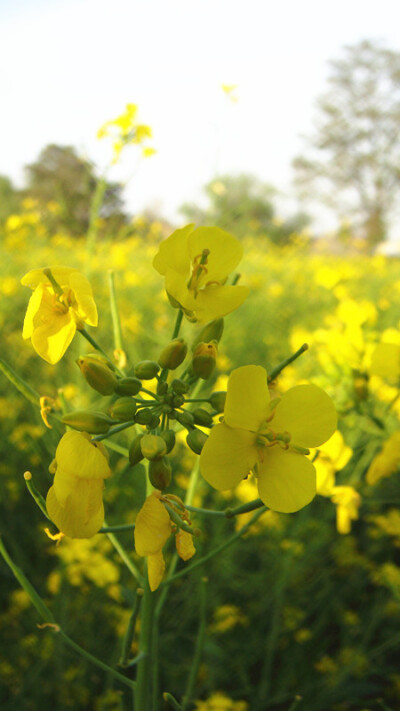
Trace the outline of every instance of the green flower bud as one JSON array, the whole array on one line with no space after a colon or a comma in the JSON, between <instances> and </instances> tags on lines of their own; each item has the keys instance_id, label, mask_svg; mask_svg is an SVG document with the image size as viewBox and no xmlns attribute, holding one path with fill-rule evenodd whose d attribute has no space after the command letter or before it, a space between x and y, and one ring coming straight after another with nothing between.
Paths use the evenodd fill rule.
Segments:
<instances>
[{"instance_id":1,"label":"green flower bud","mask_svg":"<svg viewBox=\"0 0 400 711\"><path fill-rule=\"evenodd\" d=\"M102 434L108 432L111 425L115 423L109 416L101 412L90 411L86 410L78 410L73 412L67 413L62 417L62 422L76 430L93 434Z\"/></svg>"},{"instance_id":2,"label":"green flower bud","mask_svg":"<svg viewBox=\"0 0 400 711\"><path fill-rule=\"evenodd\" d=\"M172 399L172 406L175 407L180 407L185 401L184 397L181 395L174 395Z\"/></svg>"},{"instance_id":3,"label":"green flower bud","mask_svg":"<svg viewBox=\"0 0 400 711\"><path fill-rule=\"evenodd\" d=\"M141 440L141 450L143 455L146 459L151 460L159 459L167 453L167 446L165 440L161 437L157 435L149 434L145 434Z\"/></svg>"},{"instance_id":4,"label":"green flower bud","mask_svg":"<svg viewBox=\"0 0 400 711\"><path fill-rule=\"evenodd\" d=\"M104 396L113 394L117 381L116 377L110 368L102 361L91 356L80 356L76 361L83 375L90 386L95 390Z\"/></svg>"},{"instance_id":5,"label":"green flower bud","mask_svg":"<svg viewBox=\"0 0 400 711\"><path fill-rule=\"evenodd\" d=\"M192 414L188 411L185 411L181 412L176 412L176 420L181 424L186 427L192 427L194 423L194 418Z\"/></svg>"},{"instance_id":6,"label":"green flower bud","mask_svg":"<svg viewBox=\"0 0 400 711\"><path fill-rule=\"evenodd\" d=\"M168 391L168 386L167 382L163 381L159 380L161 381L158 381L156 390L158 395L165 395Z\"/></svg>"},{"instance_id":7,"label":"green flower bud","mask_svg":"<svg viewBox=\"0 0 400 711\"><path fill-rule=\"evenodd\" d=\"M135 418L136 423L143 425L148 425L150 422L152 418L153 414L152 410L149 408L144 408L135 413Z\"/></svg>"},{"instance_id":8,"label":"green flower bud","mask_svg":"<svg viewBox=\"0 0 400 711\"><path fill-rule=\"evenodd\" d=\"M167 454L171 452L175 445L176 438L175 433L173 430L166 430L162 432L161 431L160 435L164 440L166 442L167 450Z\"/></svg>"},{"instance_id":9,"label":"green flower bud","mask_svg":"<svg viewBox=\"0 0 400 711\"><path fill-rule=\"evenodd\" d=\"M147 424L147 428L151 430L156 429L160 424L160 417L153 413L152 416Z\"/></svg>"},{"instance_id":10,"label":"green flower bud","mask_svg":"<svg viewBox=\"0 0 400 711\"><path fill-rule=\"evenodd\" d=\"M213 421L212 416L208 411L202 408L195 408L192 412L194 419L195 424L207 427L211 427Z\"/></svg>"},{"instance_id":11,"label":"green flower bud","mask_svg":"<svg viewBox=\"0 0 400 711\"><path fill-rule=\"evenodd\" d=\"M173 379L171 383L171 387L174 392L174 393L178 394L183 395L187 393L189 389L189 385L187 384L183 381L179 379Z\"/></svg>"},{"instance_id":12,"label":"green flower bud","mask_svg":"<svg viewBox=\"0 0 400 711\"><path fill-rule=\"evenodd\" d=\"M84 358L86 360L92 360L93 362L102 363L102 364L107 366L111 371L115 372L116 368L114 364L103 355L99 353L95 352L87 354L85 354L81 355L80 358Z\"/></svg>"},{"instance_id":13,"label":"green flower bud","mask_svg":"<svg viewBox=\"0 0 400 711\"><path fill-rule=\"evenodd\" d=\"M185 359L188 349L187 345L183 338L176 338L169 343L162 351L158 360L158 362L163 369L175 370Z\"/></svg>"},{"instance_id":14,"label":"green flower bud","mask_svg":"<svg viewBox=\"0 0 400 711\"><path fill-rule=\"evenodd\" d=\"M218 342L221 340L223 334L224 326L224 318L220 318L210 322L204 326L200 333L193 343L193 350L201 342L207 343L214 340Z\"/></svg>"},{"instance_id":15,"label":"green flower bud","mask_svg":"<svg viewBox=\"0 0 400 711\"><path fill-rule=\"evenodd\" d=\"M196 376L206 380L210 377L216 365L217 347L217 341L213 341L208 343L202 342L197 345L193 353L192 366L193 372Z\"/></svg>"},{"instance_id":16,"label":"green flower bud","mask_svg":"<svg viewBox=\"0 0 400 711\"><path fill-rule=\"evenodd\" d=\"M132 466L134 466L140 462L143 458L143 454L141 448L141 441L144 436L143 434L138 434L132 441L129 448L129 461Z\"/></svg>"},{"instance_id":17,"label":"green flower bud","mask_svg":"<svg viewBox=\"0 0 400 711\"><path fill-rule=\"evenodd\" d=\"M170 484L171 480L171 466L169 460L165 456L160 459L156 460L149 461L149 469L148 471L151 484L157 489L162 490Z\"/></svg>"},{"instance_id":18,"label":"green flower bud","mask_svg":"<svg viewBox=\"0 0 400 711\"><path fill-rule=\"evenodd\" d=\"M186 441L191 450L197 454L200 454L205 443L208 437L205 433L200 430L196 429L191 429L186 437Z\"/></svg>"},{"instance_id":19,"label":"green flower bud","mask_svg":"<svg viewBox=\"0 0 400 711\"><path fill-rule=\"evenodd\" d=\"M212 393L209 399L211 405L216 412L223 412L225 407L226 395L227 395L226 391L216 391Z\"/></svg>"},{"instance_id":20,"label":"green flower bud","mask_svg":"<svg viewBox=\"0 0 400 711\"><path fill-rule=\"evenodd\" d=\"M115 387L115 391L118 395L127 396L135 396L140 390L142 386L141 382L138 378L132 377L126 377L118 380Z\"/></svg>"},{"instance_id":21,"label":"green flower bud","mask_svg":"<svg viewBox=\"0 0 400 711\"><path fill-rule=\"evenodd\" d=\"M137 406L134 400L130 397L126 396L118 399L110 408L110 413L112 417L118 420L122 421L126 421L133 420L137 409Z\"/></svg>"},{"instance_id":22,"label":"green flower bud","mask_svg":"<svg viewBox=\"0 0 400 711\"><path fill-rule=\"evenodd\" d=\"M158 373L161 367L155 361L145 360L137 363L134 370L135 372L135 376L141 380L149 380L154 378Z\"/></svg>"}]
</instances>

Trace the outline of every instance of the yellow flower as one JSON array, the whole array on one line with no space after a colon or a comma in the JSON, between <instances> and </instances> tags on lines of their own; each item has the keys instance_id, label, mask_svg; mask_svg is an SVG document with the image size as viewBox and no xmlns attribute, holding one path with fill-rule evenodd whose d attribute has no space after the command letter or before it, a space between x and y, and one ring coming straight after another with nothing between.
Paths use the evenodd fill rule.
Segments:
<instances>
[{"instance_id":1,"label":"yellow flower","mask_svg":"<svg viewBox=\"0 0 400 711\"><path fill-rule=\"evenodd\" d=\"M30 338L33 346L38 355L51 364L55 364L61 359L73 338L77 329L82 328L84 323L97 326L97 310L93 297L91 287L85 276L76 269L56 266L50 268L36 269L29 272L22 278L21 283L33 289L33 293L30 299L25 317L22 335L24 339Z\"/></svg>"},{"instance_id":2,"label":"yellow flower","mask_svg":"<svg viewBox=\"0 0 400 711\"><path fill-rule=\"evenodd\" d=\"M379 343L376 347L371 357L371 363L369 371L372 375L377 375L381 377L386 378L391 381L397 381L400 376L400 345L393 343Z\"/></svg>"},{"instance_id":3,"label":"yellow flower","mask_svg":"<svg viewBox=\"0 0 400 711\"><path fill-rule=\"evenodd\" d=\"M244 286L225 286L228 276L241 260L243 253L242 246L234 236L218 228L210 227L196 228L191 224L174 232L162 242L153 262L155 269L165 277L165 288L173 306L182 308L190 320L204 322L219 318L229 313L242 304L248 294L248 288Z\"/></svg>"},{"instance_id":4,"label":"yellow flower","mask_svg":"<svg viewBox=\"0 0 400 711\"><path fill-rule=\"evenodd\" d=\"M104 511L102 497L102 493L104 486L104 479L109 477L111 473L108 463L107 453L102 443L92 441L87 433L68 431L61 439L56 450L55 459L50 468L55 474L53 486L49 489L46 500L47 511L51 519L63 534L72 538L90 538L101 528L104 518Z\"/></svg>"},{"instance_id":5,"label":"yellow flower","mask_svg":"<svg viewBox=\"0 0 400 711\"><path fill-rule=\"evenodd\" d=\"M317 475L317 494L325 496L330 496L335 483L335 473L343 468L349 461L353 453L352 449L346 445L340 432L337 430L327 442L318 449L318 456L314 464Z\"/></svg>"},{"instance_id":6,"label":"yellow flower","mask_svg":"<svg viewBox=\"0 0 400 711\"><path fill-rule=\"evenodd\" d=\"M384 444L382 449L372 461L366 475L366 480L369 485L374 485L381 479L390 476L395 473L400 463L400 432L394 432Z\"/></svg>"},{"instance_id":7,"label":"yellow flower","mask_svg":"<svg viewBox=\"0 0 400 711\"><path fill-rule=\"evenodd\" d=\"M147 565L149 584L151 591L155 591L159 586L163 578L165 570L165 564L162 549L173 531L173 527L169 514L160 499L160 492L156 489L146 499L136 518L134 535L136 553L140 556L147 556ZM178 555L185 561L189 559L195 554L195 550L191 534L180 529L176 536L176 544Z\"/></svg>"},{"instance_id":8,"label":"yellow flower","mask_svg":"<svg viewBox=\"0 0 400 711\"><path fill-rule=\"evenodd\" d=\"M315 447L326 441L336 429L337 418L333 404L326 393L315 385L299 385L289 390L278 403L271 402L267 384L267 374L263 367L249 365L232 371L228 384L223 423L216 425L211 431L200 456L200 469L205 479L216 489L223 490L235 487L253 469L258 481L259 498L272 510L287 513L299 510L312 500L316 491L316 477L314 465L304 456L310 447Z\"/></svg>"},{"instance_id":9,"label":"yellow flower","mask_svg":"<svg viewBox=\"0 0 400 711\"><path fill-rule=\"evenodd\" d=\"M138 108L135 104L130 103L126 105L124 113L114 119L108 121L98 130L97 137L99 139L106 137L113 137L113 149L114 153L112 163L117 163L121 152L126 145L133 144L141 144L148 139L152 137L152 129L147 125L138 123L136 119ZM155 150L149 147L144 147L142 153L145 158L154 154Z\"/></svg>"},{"instance_id":10,"label":"yellow flower","mask_svg":"<svg viewBox=\"0 0 400 711\"><path fill-rule=\"evenodd\" d=\"M351 520L358 520L358 512L361 502L361 498L357 491L352 486L335 486L332 490L331 501L337 506L336 515L336 521L337 529L340 534L348 534L351 530Z\"/></svg>"}]
</instances>

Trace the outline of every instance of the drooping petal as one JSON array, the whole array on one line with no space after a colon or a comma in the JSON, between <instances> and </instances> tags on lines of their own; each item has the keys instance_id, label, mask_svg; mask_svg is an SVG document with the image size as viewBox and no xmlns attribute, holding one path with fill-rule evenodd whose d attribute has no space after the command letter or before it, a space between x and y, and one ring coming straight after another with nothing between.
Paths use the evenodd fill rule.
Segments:
<instances>
[{"instance_id":1,"label":"drooping petal","mask_svg":"<svg viewBox=\"0 0 400 711\"><path fill-rule=\"evenodd\" d=\"M264 461L259 465L258 488L259 494L265 505L274 511L285 513L295 512L307 505L314 498L316 491L316 475L314 466L304 455L284 450L276 446L265 450Z\"/></svg>"},{"instance_id":2,"label":"drooping petal","mask_svg":"<svg viewBox=\"0 0 400 711\"><path fill-rule=\"evenodd\" d=\"M187 561L195 555L196 551L193 541L193 536L188 532L181 529L176 535L176 546L177 552L179 556L182 560Z\"/></svg>"},{"instance_id":3,"label":"drooping petal","mask_svg":"<svg viewBox=\"0 0 400 711\"><path fill-rule=\"evenodd\" d=\"M139 556L150 556L161 551L167 540L171 534L171 524L169 515L160 500L152 493L145 501L136 518L134 535L135 539L135 547L136 551Z\"/></svg>"},{"instance_id":4,"label":"drooping petal","mask_svg":"<svg viewBox=\"0 0 400 711\"><path fill-rule=\"evenodd\" d=\"M98 481L94 481L88 482L84 480L79 480L79 486L68 497L63 507L56 496L54 485L49 489L46 500L46 506L49 516L55 524L64 534L73 538L89 538L96 534L102 525L104 520L104 510L101 496L102 486L102 482Z\"/></svg>"},{"instance_id":5,"label":"drooping petal","mask_svg":"<svg viewBox=\"0 0 400 711\"><path fill-rule=\"evenodd\" d=\"M98 322L98 317L96 305L94 301L91 285L85 276L77 271L70 274L70 286L73 292L78 305L77 311L79 316L90 325L97 326Z\"/></svg>"},{"instance_id":6,"label":"drooping petal","mask_svg":"<svg viewBox=\"0 0 400 711\"><path fill-rule=\"evenodd\" d=\"M147 561L147 566L149 585L151 591L154 592L159 586L163 578L165 571L165 561L161 550L156 553L148 556Z\"/></svg>"},{"instance_id":7,"label":"drooping petal","mask_svg":"<svg viewBox=\"0 0 400 711\"><path fill-rule=\"evenodd\" d=\"M62 357L71 343L76 331L76 325L71 315L70 310L66 313L55 313L53 319L34 329L31 338L32 344L35 350L44 360L53 365L59 361Z\"/></svg>"},{"instance_id":8,"label":"drooping petal","mask_svg":"<svg viewBox=\"0 0 400 711\"><path fill-rule=\"evenodd\" d=\"M168 238L161 242L158 253L154 256L153 266L160 274L165 275L169 268L189 278L190 270L190 258L188 250L188 236L193 229L194 225L190 224L182 228L174 231Z\"/></svg>"},{"instance_id":9,"label":"drooping petal","mask_svg":"<svg viewBox=\"0 0 400 711\"><path fill-rule=\"evenodd\" d=\"M188 281L188 274L179 272L167 267L165 277L165 289L169 295L171 295L185 310L192 311L196 306L196 300L193 292L189 291L187 287Z\"/></svg>"},{"instance_id":10,"label":"drooping petal","mask_svg":"<svg viewBox=\"0 0 400 711\"><path fill-rule=\"evenodd\" d=\"M233 429L222 423L213 427L201 453L200 460L200 471L207 482L216 489L223 490L234 488L248 473L254 466L257 461L258 454L255 444L255 435L243 429Z\"/></svg>"},{"instance_id":11,"label":"drooping petal","mask_svg":"<svg viewBox=\"0 0 400 711\"><path fill-rule=\"evenodd\" d=\"M249 290L247 286L226 286L210 285L200 290L197 295L191 308L194 312L196 317L199 322L204 322L220 318L230 313L240 306L248 296Z\"/></svg>"},{"instance_id":12,"label":"drooping petal","mask_svg":"<svg viewBox=\"0 0 400 711\"><path fill-rule=\"evenodd\" d=\"M337 415L333 404L329 396L320 388L314 385L298 385L285 393L276 408L274 417L271 423L271 428L277 432L289 432L291 436L291 443L304 447L316 447L324 443L333 434L337 426Z\"/></svg>"},{"instance_id":13,"label":"drooping petal","mask_svg":"<svg viewBox=\"0 0 400 711\"><path fill-rule=\"evenodd\" d=\"M87 479L103 479L109 477L111 473L107 458L104 453L103 447L98 446L102 443L93 442L87 433L80 432L71 430L65 433L62 437L56 449L56 459L58 467L72 476L81 477Z\"/></svg>"},{"instance_id":14,"label":"drooping petal","mask_svg":"<svg viewBox=\"0 0 400 711\"><path fill-rule=\"evenodd\" d=\"M232 371L228 383L227 393L224 412L224 418L225 422L229 427L240 428L257 432L261 425L269 414L269 405L270 397L267 382L267 374L264 368L260 366L248 365L250 366L243 366Z\"/></svg>"},{"instance_id":15,"label":"drooping petal","mask_svg":"<svg viewBox=\"0 0 400 711\"><path fill-rule=\"evenodd\" d=\"M209 250L206 266L207 270L204 278L206 282L213 281L223 281L235 268L242 258L243 254L243 248L240 242L231 234L216 227L207 227L203 226L197 228L190 233L188 237L188 248L190 259L192 263L200 256L205 249Z\"/></svg>"},{"instance_id":16,"label":"drooping petal","mask_svg":"<svg viewBox=\"0 0 400 711\"><path fill-rule=\"evenodd\" d=\"M31 338L35 325L35 321L38 313L40 309L43 297L44 288L45 288L43 284L39 284L35 289L30 297L24 321L22 337L25 339Z\"/></svg>"}]
</instances>

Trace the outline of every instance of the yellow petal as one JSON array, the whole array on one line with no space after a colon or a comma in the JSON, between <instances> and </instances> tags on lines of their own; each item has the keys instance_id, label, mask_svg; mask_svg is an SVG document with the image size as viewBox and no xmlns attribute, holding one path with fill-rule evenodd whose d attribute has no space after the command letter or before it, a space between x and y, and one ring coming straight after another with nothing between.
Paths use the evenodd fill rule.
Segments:
<instances>
[{"instance_id":1,"label":"yellow petal","mask_svg":"<svg viewBox=\"0 0 400 711\"><path fill-rule=\"evenodd\" d=\"M375 349L371 358L371 365L369 370L371 374L386 378L390 380L397 380L400 374L400 345L389 343L380 343Z\"/></svg>"},{"instance_id":2,"label":"yellow petal","mask_svg":"<svg viewBox=\"0 0 400 711\"><path fill-rule=\"evenodd\" d=\"M291 443L305 447L316 447L324 443L335 431L337 424L337 415L333 404L329 396L319 387L312 385L299 385L289 390L282 398L276 408L274 417L271 423L271 428L277 432L289 432L291 436Z\"/></svg>"},{"instance_id":3,"label":"yellow petal","mask_svg":"<svg viewBox=\"0 0 400 711\"><path fill-rule=\"evenodd\" d=\"M180 530L176 536L176 548L179 556L182 560L187 561L195 555L196 551L193 541L193 536L186 531Z\"/></svg>"},{"instance_id":4,"label":"yellow petal","mask_svg":"<svg viewBox=\"0 0 400 711\"><path fill-rule=\"evenodd\" d=\"M192 311L196 306L196 300L193 292L190 292L187 287L188 279L188 273L181 273L168 267L166 270L165 279L165 288L168 294L170 294L185 310Z\"/></svg>"},{"instance_id":5,"label":"yellow petal","mask_svg":"<svg viewBox=\"0 0 400 711\"><path fill-rule=\"evenodd\" d=\"M194 305L189 309L194 311L196 318L199 322L204 322L220 318L230 313L240 306L248 296L249 290L247 286L226 286L210 285L200 290L197 295Z\"/></svg>"},{"instance_id":6,"label":"yellow petal","mask_svg":"<svg viewBox=\"0 0 400 711\"><path fill-rule=\"evenodd\" d=\"M188 236L193 229L193 224L188 225L175 231L165 240L161 242L158 253L154 256L153 266L160 274L165 275L169 268L181 274L186 275L189 279L190 273L190 258L187 244Z\"/></svg>"},{"instance_id":7,"label":"yellow petal","mask_svg":"<svg viewBox=\"0 0 400 711\"><path fill-rule=\"evenodd\" d=\"M206 281L223 281L235 268L242 258L243 254L243 248L240 242L231 234L215 227L198 227L189 234L187 243L191 263L202 254L203 250L208 249Z\"/></svg>"},{"instance_id":8,"label":"yellow petal","mask_svg":"<svg viewBox=\"0 0 400 711\"><path fill-rule=\"evenodd\" d=\"M27 309L24 321L23 330L22 336L24 339L31 338L35 325L35 320L40 309L43 297L44 285L41 284L36 287L31 296L29 300Z\"/></svg>"},{"instance_id":9,"label":"yellow petal","mask_svg":"<svg viewBox=\"0 0 400 711\"><path fill-rule=\"evenodd\" d=\"M77 269L68 267L56 266L45 267L29 271L21 280L21 284L28 286L33 289L41 283L50 286L52 286L48 278L44 273L45 268L50 270L54 278L61 287L69 286L71 274L78 271Z\"/></svg>"},{"instance_id":10,"label":"yellow petal","mask_svg":"<svg viewBox=\"0 0 400 711\"><path fill-rule=\"evenodd\" d=\"M53 313L53 319L34 329L31 338L32 344L35 350L44 360L53 365L61 359L72 341L76 331L76 325L71 315L70 311L62 314Z\"/></svg>"},{"instance_id":11,"label":"yellow petal","mask_svg":"<svg viewBox=\"0 0 400 711\"><path fill-rule=\"evenodd\" d=\"M59 443L56 450L56 455L57 466L62 468L65 472L73 476L81 477L87 479L103 479L109 477L111 473L107 458L104 453L103 448L99 446L100 443L92 442L88 434L71 430L64 434Z\"/></svg>"},{"instance_id":12,"label":"yellow petal","mask_svg":"<svg viewBox=\"0 0 400 711\"><path fill-rule=\"evenodd\" d=\"M78 314L84 321L93 326L97 326L98 320L97 308L93 298L92 288L86 277L81 273L75 270L70 276L70 286L74 293L75 298L78 304Z\"/></svg>"},{"instance_id":13,"label":"yellow petal","mask_svg":"<svg viewBox=\"0 0 400 711\"><path fill-rule=\"evenodd\" d=\"M304 507L314 498L316 491L316 478L315 469L311 462L303 455L281 449L277 447L264 449L265 454L263 463L259 465L258 488L260 497L271 510L284 513L289 513L297 511Z\"/></svg>"},{"instance_id":14,"label":"yellow petal","mask_svg":"<svg viewBox=\"0 0 400 711\"><path fill-rule=\"evenodd\" d=\"M103 485L101 481L91 481L76 479L77 486L65 500L65 505L61 504L56 495L54 485L49 490L46 500L46 505L48 513L51 519L55 524L64 534L73 538L89 538L96 534L102 525L104 520L104 510L102 500L102 493Z\"/></svg>"},{"instance_id":15,"label":"yellow petal","mask_svg":"<svg viewBox=\"0 0 400 711\"><path fill-rule=\"evenodd\" d=\"M149 582L150 590L153 592L158 588L163 578L165 571L165 563L161 549L160 551L154 554L148 556L147 561L148 578Z\"/></svg>"},{"instance_id":16,"label":"yellow petal","mask_svg":"<svg viewBox=\"0 0 400 711\"><path fill-rule=\"evenodd\" d=\"M138 513L136 518L134 535L135 539L135 547L136 551L139 556L150 556L161 551L167 540L171 534L171 524L169 516L165 508L158 498L152 493L146 500Z\"/></svg>"},{"instance_id":17,"label":"yellow petal","mask_svg":"<svg viewBox=\"0 0 400 711\"><path fill-rule=\"evenodd\" d=\"M233 429L222 423L213 427L200 455L200 470L204 478L210 485L219 490L233 489L245 477L254 466L257 461L258 455L255 445L255 434L242 429Z\"/></svg>"},{"instance_id":18,"label":"yellow petal","mask_svg":"<svg viewBox=\"0 0 400 711\"><path fill-rule=\"evenodd\" d=\"M270 397L267 382L267 374L264 368L260 366L249 365L241 367L232 371L228 383L226 400L224 414L225 423L230 427L241 428L257 432L261 425L265 420L269 413L269 405Z\"/></svg>"}]
</instances>

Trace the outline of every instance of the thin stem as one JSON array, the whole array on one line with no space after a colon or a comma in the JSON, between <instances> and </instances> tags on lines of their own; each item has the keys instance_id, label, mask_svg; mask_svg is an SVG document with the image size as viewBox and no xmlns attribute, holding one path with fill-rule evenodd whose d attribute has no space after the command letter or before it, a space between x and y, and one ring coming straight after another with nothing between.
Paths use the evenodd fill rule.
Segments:
<instances>
[{"instance_id":1,"label":"thin stem","mask_svg":"<svg viewBox=\"0 0 400 711\"><path fill-rule=\"evenodd\" d=\"M207 509L200 508L189 505L186 505L186 507L189 511L200 514L217 517L222 517L230 519L237 515L250 512L251 511L261 507L264 505L261 499L258 498L250 502L241 505L235 508L228 508L222 511L218 511Z\"/></svg>"},{"instance_id":2,"label":"thin stem","mask_svg":"<svg viewBox=\"0 0 400 711\"><path fill-rule=\"evenodd\" d=\"M168 692L164 692L163 695L163 700L169 703L175 711L183 711L182 707L172 695Z\"/></svg>"},{"instance_id":3,"label":"thin stem","mask_svg":"<svg viewBox=\"0 0 400 711\"><path fill-rule=\"evenodd\" d=\"M4 360L0 358L0 369L3 373L8 379L25 397L28 400L33 404L40 407L40 395L13 370Z\"/></svg>"},{"instance_id":4,"label":"thin stem","mask_svg":"<svg viewBox=\"0 0 400 711\"><path fill-rule=\"evenodd\" d=\"M131 560L128 555L125 549L112 532L107 532L106 534L112 544L119 554L121 558L125 564L137 581L140 586L143 586L144 582L143 577L135 565ZM105 527L108 528L106 523L104 520Z\"/></svg>"},{"instance_id":5,"label":"thin stem","mask_svg":"<svg viewBox=\"0 0 400 711\"><path fill-rule=\"evenodd\" d=\"M290 356L273 369L272 370L268 378L268 382L272 381L280 374L282 370L299 357L303 353L308 350L309 347L307 343L304 343L294 354Z\"/></svg>"},{"instance_id":6,"label":"thin stem","mask_svg":"<svg viewBox=\"0 0 400 711\"><path fill-rule=\"evenodd\" d=\"M198 630L193 658L185 691L182 701L182 711L186 711L188 703L189 703L192 697L199 669L202 655L206 628L206 587L208 580L204 577L201 581L200 592L199 613L199 623Z\"/></svg>"},{"instance_id":7,"label":"thin stem","mask_svg":"<svg viewBox=\"0 0 400 711\"><path fill-rule=\"evenodd\" d=\"M171 340L172 340L178 337L183 318L183 313L182 309L179 309L178 312Z\"/></svg>"},{"instance_id":8,"label":"thin stem","mask_svg":"<svg viewBox=\"0 0 400 711\"><path fill-rule=\"evenodd\" d=\"M129 421L121 424L120 424L112 428L106 433L98 435L92 438L92 441L101 441L105 439L136 424L134 419Z\"/></svg>"},{"instance_id":9,"label":"thin stem","mask_svg":"<svg viewBox=\"0 0 400 711\"><path fill-rule=\"evenodd\" d=\"M81 328L77 330L96 350L102 354L118 373L122 376L124 376L124 374L116 365L113 361L102 348L93 338L86 330L85 328Z\"/></svg>"},{"instance_id":10,"label":"thin stem","mask_svg":"<svg viewBox=\"0 0 400 711\"><path fill-rule=\"evenodd\" d=\"M118 664L123 667L128 666L129 658L129 654L134 636L136 623L140 607L141 600L141 596L136 592L132 612L128 624L126 632L122 644L121 655Z\"/></svg>"},{"instance_id":11,"label":"thin stem","mask_svg":"<svg viewBox=\"0 0 400 711\"><path fill-rule=\"evenodd\" d=\"M116 296L114 274L113 270L109 270L108 273L109 286L110 298L110 306L113 328L114 344L115 350L123 350L122 336L121 325L117 303Z\"/></svg>"},{"instance_id":12,"label":"thin stem","mask_svg":"<svg viewBox=\"0 0 400 711\"><path fill-rule=\"evenodd\" d=\"M35 501L37 505L47 519L51 521L50 517L48 515L44 498L36 488L32 478L32 474L28 471L24 473L24 480L28 490L32 497Z\"/></svg>"},{"instance_id":13,"label":"thin stem","mask_svg":"<svg viewBox=\"0 0 400 711\"><path fill-rule=\"evenodd\" d=\"M152 651L151 647L155 596L150 589L147 574L146 565L145 567L145 578L143 588L144 592L141 607L141 612L140 635L139 646L140 652L143 656L137 666L137 683L134 700L134 710L149 710L150 687L152 664Z\"/></svg>"},{"instance_id":14,"label":"thin stem","mask_svg":"<svg viewBox=\"0 0 400 711\"><path fill-rule=\"evenodd\" d=\"M109 526L104 526L97 532L100 533L112 533L129 531L133 531L135 528L135 524L119 524L121 525Z\"/></svg>"}]
</instances>

